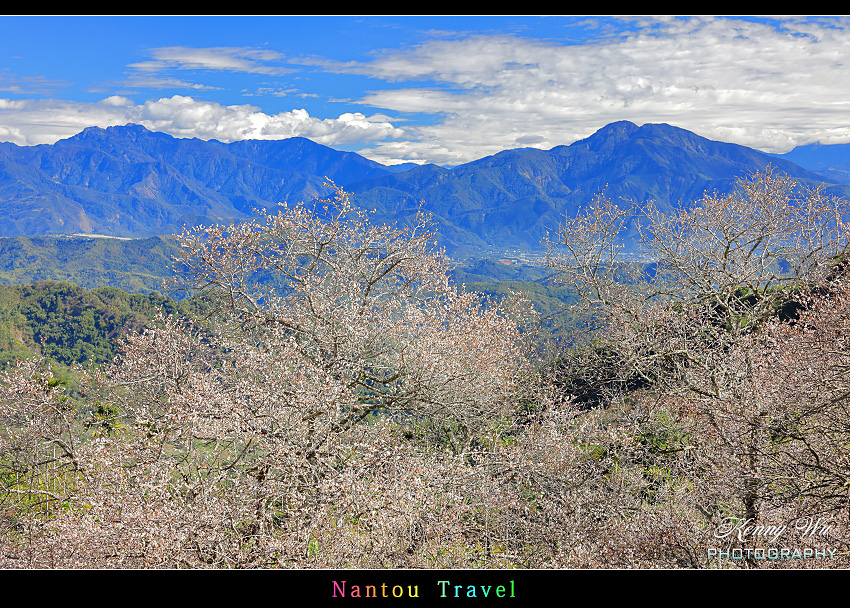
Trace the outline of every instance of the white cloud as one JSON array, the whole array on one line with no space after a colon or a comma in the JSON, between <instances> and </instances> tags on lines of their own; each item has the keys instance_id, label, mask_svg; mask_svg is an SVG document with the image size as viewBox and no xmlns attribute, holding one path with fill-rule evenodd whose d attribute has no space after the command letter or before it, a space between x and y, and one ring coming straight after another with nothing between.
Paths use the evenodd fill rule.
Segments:
<instances>
[{"instance_id":1,"label":"white cloud","mask_svg":"<svg viewBox=\"0 0 850 608\"><path fill-rule=\"evenodd\" d=\"M809 142L840 143L850 142L850 18L777 17L764 24L737 18L623 17L621 27L593 18L564 29L564 40L495 35L433 33L435 38L407 49L377 51L369 61L338 62L313 58L296 60L267 49L225 46L201 48L174 46L153 49L147 59L133 64L124 84L144 88L179 88L214 91L218 88L194 82L195 70L273 75L292 71L281 63L309 65L332 73L359 74L394 84L359 93L340 84L335 101L354 108L373 107L376 114L349 111L335 118L318 118L298 109L272 114L252 105L226 105L177 95L135 104L126 97L113 95L93 104L47 100L0 100L0 138L22 143L48 143L92 125L104 126L134 122L178 136L222 139L307 137L328 145L369 144L361 153L381 162L413 161L457 164L520 145L547 148L586 137L607 123L619 120L671 123L713 139L735 142L771 152L782 152ZM246 96L315 96L265 77L261 87L241 89ZM58 84L12 77L0 70L0 88L20 97L24 84L48 89ZM597 36L588 42L575 37L581 27ZM422 113L432 115L426 122L418 121Z\"/></svg>"},{"instance_id":2,"label":"white cloud","mask_svg":"<svg viewBox=\"0 0 850 608\"><path fill-rule=\"evenodd\" d=\"M0 69L0 92L5 92L19 94L50 94L60 87L66 87L70 84L64 81L52 80L36 75L30 75L24 76L11 73L4 69Z\"/></svg>"},{"instance_id":3,"label":"white cloud","mask_svg":"<svg viewBox=\"0 0 850 608\"><path fill-rule=\"evenodd\" d=\"M197 137L203 139L216 139L227 142L244 139L278 139L300 136L331 146L370 142L404 135L403 131L395 127L382 116L369 117L361 113L344 113L337 118L321 119L311 116L303 108L271 115L250 104L225 106L217 103L196 100L191 97L175 95L171 97L152 100L136 105L126 97L112 96L93 104L77 102L49 100L16 100L0 99L0 140L26 145L49 143L72 136L88 126L104 127L134 123L178 137Z\"/></svg>"},{"instance_id":4,"label":"white cloud","mask_svg":"<svg viewBox=\"0 0 850 608\"><path fill-rule=\"evenodd\" d=\"M122 84L128 87L150 88L157 89L182 89L205 90L221 90L221 88L213 86L195 83L171 77L163 77L141 73L131 74Z\"/></svg>"},{"instance_id":5,"label":"white cloud","mask_svg":"<svg viewBox=\"0 0 850 608\"><path fill-rule=\"evenodd\" d=\"M294 95L300 98L318 98L319 94L302 92L297 88L277 88L265 86L257 88L256 91L252 92L244 89L242 91L242 95L247 97L258 96L263 96L286 97L290 95Z\"/></svg>"},{"instance_id":6,"label":"white cloud","mask_svg":"<svg viewBox=\"0 0 850 608\"><path fill-rule=\"evenodd\" d=\"M345 113L335 119L321 119L310 116L306 110L300 109L269 115L250 105L237 105L225 106L212 102L197 101L189 97L175 96L154 101L148 101L135 109L133 122L137 122L155 130L162 131L181 137L195 137L225 141L248 139L279 139L297 136L302 136L327 145L336 145L378 140L402 135L402 131L386 121L374 121L360 113Z\"/></svg>"},{"instance_id":7,"label":"white cloud","mask_svg":"<svg viewBox=\"0 0 850 608\"><path fill-rule=\"evenodd\" d=\"M67 101L45 100L18 100L0 99L0 140L9 141L21 145L49 144L77 133L88 126L105 127L129 122L125 119L129 107L105 103L83 103Z\"/></svg>"},{"instance_id":8,"label":"white cloud","mask_svg":"<svg viewBox=\"0 0 850 608\"><path fill-rule=\"evenodd\" d=\"M26 102L21 100L0 99L0 110L17 110L22 109L26 106Z\"/></svg>"},{"instance_id":9,"label":"white cloud","mask_svg":"<svg viewBox=\"0 0 850 608\"><path fill-rule=\"evenodd\" d=\"M133 101L126 97L117 95L113 95L101 100L99 103L106 105L120 107L133 106Z\"/></svg>"},{"instance_id":10,"label":"white cloud","mask_svg":"<svg viewBox=\"0 0 850 608\"><path fill-rule=\"evenodd\" d=\"M203 48L180 46L150 48L152 59L128 64L131 70L126 78L121 82L121 86L130 87L169 89L219 90L222 88L189 81L168 73L175 70L219 71L271 75L280 75L290 73L298 70L268 64L283 58L282 54L273 50L244 47L207 47Z\"/></svg>"},{"instance_id":11,"label":"white cloud","mask_svg":"<svg viewBox=\"0 0 850 608\"><path fill-rule=\"evenodd\" d=\"M156 72L167 69L218 70L277 75L292 72L292 69L266 65L264 62L279 60L284 56L276 51L239 47L219 47L199 48L179 46L153 48L150 52L155 59L131 64L129 67L146 72Z\"/></svg>"},{"instance_id":12,"label":"white cloud","mask_svg":"<svg viewBox=\"0 0 850 608\"><path fill-rule=\"evenodd\" d=\"M846 76L850 61L850 31L847 20L834 18L821 23L793 18L768 24L735 19L693 17L685 19L639 17L629 21L630 32L620 31L580 45L509 36L474 36L452 40L432 40L405 51L385 51L364 62L311 61L329 71L362 74L392 82L434 80L436 85L371 91L359 102L388 111L437 114L438 124L405 129L412 141L382 143L365 152L378 161L416 160L426 157L434 162L452 164L476 159L537 137L535 147L570 143L615 120L630 120L636 123L665 122L686 128L706 137L739 143L772 152L782 152L802 143L850 141L850 80Z\"/></svg>"},{"instance_id":13,"label":"white cloud","mask_svg":"<svg viewBox=\"0 0 850 608\"><path fill-rule=\"evenodd\" d=\"M21 144L26 143L26 138L20 130L14 127L7 127L0 125L0 141Z\"/></svg>"}]
</instances>

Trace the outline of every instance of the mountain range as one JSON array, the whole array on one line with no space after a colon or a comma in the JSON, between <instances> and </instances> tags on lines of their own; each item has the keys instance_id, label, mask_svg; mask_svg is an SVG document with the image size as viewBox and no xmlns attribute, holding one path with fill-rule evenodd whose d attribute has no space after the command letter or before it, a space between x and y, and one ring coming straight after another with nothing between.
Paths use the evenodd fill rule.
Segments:
<instances>
[{"instance_id":1,"label":"mountain range","mask_svg":"<svg viewBox=\"0 0 850 608\"><path fill-rule=\"evenodd\" d=\"M326 178L349 191L356 204L376 211L378 220L405 223L420 209L433 213L439 238L450 252L487 252L537 249L544 234L556 228L563 214L572 214L604 188L611 199L655 200L664 206L699 198L705 190L729 191L737 177L773 166L807 184L825 183L831 192L846 196L850 189L850 145L804 145L786 154L772 155L744 146L710 140L667 123L638 125L622 120L608 125L585 139L546 150L527 148L508 150L452 168L429 165L384 166L352 152L338 151L303 138L240 141L231 143L176 138L135 125L100 128L92 127L52 145L22 146L0 142L0 236L86 233L130 237L146 237L180 232L183 226L247 219L258 208L274 209L278 202L309 201L329 194Z\"/></svg>"}]
</instances>

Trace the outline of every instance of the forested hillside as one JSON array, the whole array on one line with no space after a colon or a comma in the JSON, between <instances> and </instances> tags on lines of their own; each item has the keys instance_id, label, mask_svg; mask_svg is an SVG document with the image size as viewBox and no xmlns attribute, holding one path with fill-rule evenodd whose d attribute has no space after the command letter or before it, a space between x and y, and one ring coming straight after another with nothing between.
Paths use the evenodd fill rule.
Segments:
<instances>
[{"instance_id":1,"label":"forested hillside","mask_svg":"<svg viewBox=\"0 0 850 608\"><path fill-rule=\"evenodd\" d=\"M82 237L36 236L0 237L0 284L26 284L41 280L67 281L87 288L106 287L116 287L132 293L146 293L163 290L163 281L173 276L172 257L179 248L174 237L154 237L147 239L122 239Z\"/></svg>"},{"instance_id":2,"label":"forested hillside","mask_svg":"<svg viewBox=\"0 0 850 608\"><path fill-rule=\"evenodd\" d=\"M79 363L110 363L118 352L121 344L130 332L139 331L160 314L173 315L189 314L190 302L177 302L156 292L146 295L129 293L117 288L104 287L93 289L85 289L68 282L37 281L30 285L0 285L0 368L17 359L42 356L65 367Z\"/></svg>"}]
</instances>

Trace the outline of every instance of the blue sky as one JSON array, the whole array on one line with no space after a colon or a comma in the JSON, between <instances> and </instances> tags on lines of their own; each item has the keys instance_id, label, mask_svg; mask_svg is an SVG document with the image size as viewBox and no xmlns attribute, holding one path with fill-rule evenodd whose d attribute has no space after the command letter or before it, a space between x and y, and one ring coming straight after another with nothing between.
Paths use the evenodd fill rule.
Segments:
<instances>
[{"instance_id":1,"label":"blue sky","mask_svg":"<svg viewBox=\"0 0 850 608\"><path fill-rule=\"evenodd\" d=\"M303 136L338 149L353 150L385 164L409 161L454 165L514 147L547 148L576 141L612 121L666 122L714 139L739 143L771 152L784 152L802 143L850 143L850 20L842 17L805 18L685 17L364 16L200 17L42 17L0 16L0 140L25 145L52 143L88 127L135 123L176 136L228 141Z\"/></svg>"}]
</instances>

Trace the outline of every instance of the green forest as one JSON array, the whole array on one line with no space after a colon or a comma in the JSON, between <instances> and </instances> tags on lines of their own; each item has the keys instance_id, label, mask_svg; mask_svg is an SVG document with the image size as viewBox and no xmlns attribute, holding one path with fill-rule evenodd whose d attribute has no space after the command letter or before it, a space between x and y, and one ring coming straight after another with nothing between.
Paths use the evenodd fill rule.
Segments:
<instances>
[{"instance_id":1,"label":"green forest","mask_svg":"<svg viewBox=\"0 0 850 608\"><path fill-rule=\"evenodd\" d=\"M42 280L28 285L0 285L0 364L4 367L18 359L42 356L58 365L55 369L63 369L78 364L102 364L112 361L128 332L138 331L149 324L158 314L173 315L188 315L192 307L189 301L178 301L155 292L147 294L132 294L116 287L105 287L86 289L69 282Z\"/></svg>"}]
</instances>

